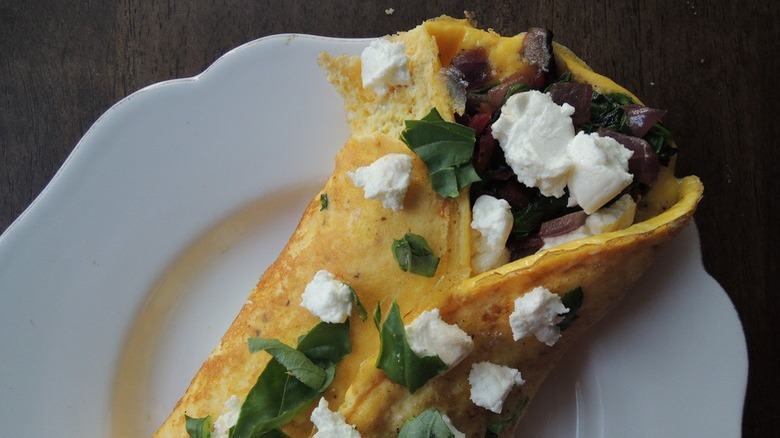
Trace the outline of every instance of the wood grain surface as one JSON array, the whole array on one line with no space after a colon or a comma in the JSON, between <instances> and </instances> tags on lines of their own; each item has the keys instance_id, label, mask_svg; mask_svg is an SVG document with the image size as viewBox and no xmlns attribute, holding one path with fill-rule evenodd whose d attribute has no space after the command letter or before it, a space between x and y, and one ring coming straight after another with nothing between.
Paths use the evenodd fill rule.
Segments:
<instances>
[{"instance_id":1,"label":"wood grain surface","mask_svg":"<svg viewBox=\"0 0 780 438\"><path fill-rule=\"evenodd\" d=\"M780 217L777 177L780 165L777 140L780 136L780 94L774 82L780 68L780 2L765 0L745 2L723 0L541 1L466 2L446 1L343 1L321 2L250 0L143 1L139 0L58 2L0 0L0 230L5 230L42 191L87 129L114 103L144 86L164 80L196 75L233 47L260 37L278 33L304 33L345 37L377 36L412 27L425 19L444 14L462 16L465 9L475 12L479 25L512 35L534 25L554 29L557 40L573 49L595 69L631 89L648 104L669 110L666 120L682 150L678 162L678 174L698 174L705 183L705 198L696 216L706 268L728 292L743 322L749 350L749 381L742 429L745 437L775 436L780 428L780 379L777 374L780 259L776 246L780 240L775 218Z\"/></svg>"}]
</instances>

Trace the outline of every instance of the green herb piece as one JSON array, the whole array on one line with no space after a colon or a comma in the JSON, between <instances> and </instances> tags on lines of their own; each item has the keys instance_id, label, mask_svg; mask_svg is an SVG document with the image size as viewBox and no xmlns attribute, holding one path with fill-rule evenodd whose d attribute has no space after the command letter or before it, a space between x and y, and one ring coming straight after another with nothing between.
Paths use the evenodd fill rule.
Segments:
<instances>
[{"instance_id":1,"label":"green herb piece","mask_svg":"<svg viewBox=\"0 0 780 438\"><path fill-rule=\"evenodd\" d=\"M473 129L454 123L444 121L434 107L427 115L420 120L405 120L405 129L401 135L401 140L421 158L428 168L432 186L436 192L445 197L452 198L457 197L461 189L472 183L480 180L473 167L472 160L477 135Z\"/></svg>"},{"instance_id":2,"label":"green herb piece","mask_svg":"<svg viewBox=\"0 0 780 438\"><path fill-rule=\"evenodd\" d=\"M558 80L550 83L544 88L543 92L548 94L556 83L567 83L574 82L572 78L572 74L571 71L567 71L562 74L561 75Z\"/></svg>"},{"instance_id":3,"label":"green herb piece","mask_svg":"<svg viewBox=\"0 0 780 438\"><path fill-rule=\"evenodd\" d=\"M587 132L595 132L600 127L633 136L626 116L622 106L635 103L630 97L621 93L601 94L594 91L591 103L591 121L582 127ZM671 157L678 151L672 144L672 134L659 122L653 126L643 138L651 145L658 156L660 164L667 166Z\"/></svg>"},{"instance_id":4,"label":"green herb piece","mask_svg":"<svg viewBox=\"0 0 780 438\"><path fill-rule=\"evenodd\" d=\"M324 194L321 194L319 199L320 201L320 211L322 211L328 209L329 201L327 193L322 193Z\"/></svg>"},{"instance_id":5,"label":"green herb piece","mask_svg":"<svg viewBox=\"0 0 780 438\"><path fill-rule=\"evenodd\" d=\"M306 408L323 393L332 382L335 375L336 364L352 350L349 335L349 321L337 324L320 323L299 339L297 350L324 372L324 380L316 389L313 380L305 383L298 379L294 373L308 375L311 370L300 359L297 355L290 353L290 347L281 347L273 342L266 342L253 337L249 340L250 348L269 347L275 351L274 357L267 365L248 394L241 408L238 420L231 433L231 438L279 437L281 432L276 430L293 419L298 413ZM294 370L289 369L282 363L293 363ZM269 352L269 348L261 348Z\"/></svg>"},{"instance_id":6,"label":"green herb piece","mask_svg":"<svg viewBox=\"0 0 780 438\"><path fill-rule=\"evenodd\" d=\"M589 132L594 132L600 127L602 127L616 131L625 133L628 128L627 122L625 119L625 112L620 106L634 104L633 100L627 95L620 93L601 94L594 91L591 103L591 122L583 125L583 129ZM630 130L626 133L630 134Z\"/></svg>"},{"instance_id":7,"label":"green herb piece","mask_svg":"<svg viewBox=\"0 0 780 438\"><path fill-rule=\"evenodd\" d=\"M259 351L266 351L277 361L283 366L297 379L310 388L320 390L326 378L325 371L316 365L304 354L300 351L292 348L275 339L251 338L248 341L250 353L255 353Z\"/></svg>"},{"instance_id":8,"label":"green herb piece","mask_svg":"<svg viewBox=\"0 0 780 438\"><path fill-rule=\"evenodd\" d=\"M375 325L377 329L381 334L381 328L382 312L380 302L377 302L377 304L373 313L373 320Z\"/></svg>"},{"instance_id":9,"label":"green herb piece","mask_svg":"<svg viewBox=\"0 0 780 438\"><path fill-rule=\"evenodd\" d=\"M367 312L355 290L348 284L345 283L349 289L351 294L353 304L355 307L359 317L362 321L366 321L367 317Z\"/></svg>"},{"instance_id":10,"label":"green herb piece","mask_svg":"<svg viewBox=\"0 0 780 438\"><path fill-rule=\"evenodd\" d=\"M677 153L677 148L672 145L672 133L659 122L653 126L643 138L652 146L658 157L660 164L668 166L671 157Z\"/></svg>"},{"instance_id":11,"label":"green herb piece","mask_svg":"<svg viewBox=\"0 0 780 438\"><path fill-rule=\"evenodd\" d=\"M573 82L572 76L573 76L571 71L569 70L560 75L558 82Z\"/></svg>"},{"instance_id":12,"label":"green herb piece","mask_svg":"<svg viewBox=\"0 0 780 438\"><path fill-rule=\"evenodd\" d=\"M384 323L380 329L381 309L378 304L374 314L374 320L377 327L380 331L380 351L376 366L384 371L390 380L406 387L413 393L429 380L447 369L447 365L437 356L431 356L421 357L416 355L409 345L406 335L398 304L393 302L391 309Z\"/></svg>"},{"instance_id":13,"label":"green herb piece","mask_svg":"<svg viewBox=\"0 0 780 438\"><path fill-rule=\"evenodd\" d=\"M568 198L568 194L559 198L542 196L540 195L525 207L514 214L513 225L511 235L516 238L525 238L538 231L542 223L559 215L567 208Z\"/></svg>"},{"instance_id":14,"label":"green herb piece","mask_svg":"<svg viewBox=\"0 0 780 438\"><path fill-rule=\"evenodd\" d=\"M398 438L450 438L454 437L454 433L445 422L440 412L434 408L429 408L418 415L408 420L401 429Z\"/></svg>"},{"instance_id":15,"label":"green herb piece","mask_svg":"<svg viewBox=\"0 0 780 438\"><path fill-rule=\"evenodd\" d=\"M406 233L403 238L394 241L391 247L392 253L400 268L404 271L427 277L433 277L439 264L440 258L435 256L432 250L425 239L421 236L411 233Z\"/></svg>"},{"instance_id":16,"label":"green herb piece","mask_svg":"<svg viewBox=\"0 0 780 438\"><path fill-rule=\"evenodd\" d=\"M505 429L512 422L522 413L527 406L529 401L529 397L525 397L510 416L490 422L487 427L486 438L498 438Z\"/></svg>"},{"instance_id":17,"label":"green herb piece","mask_svg":"<svg viewBox=\"0 0 780 438\"><path fill-rule=\"evenodd\" d=\"M193 418L185 414L185 424L186 430L190 438L211 438L212 423L211 418L212 417L208 416L201 418Z\"/></svg>"},{"instance_id":18,"label":"green herb piece","mask_svg":"<svg viewBox=\"0 0 780 438\"><path fill-rule=\"evenodd\" d=\"M584 295L581 287L578 287L564 294L561 300L564 306L570 310L567 313L563 314L563 320L557 324L561 331L565 330L570 327L573 322L578 318L577 312L582 305Z\"/></svg>"}]
</instances>

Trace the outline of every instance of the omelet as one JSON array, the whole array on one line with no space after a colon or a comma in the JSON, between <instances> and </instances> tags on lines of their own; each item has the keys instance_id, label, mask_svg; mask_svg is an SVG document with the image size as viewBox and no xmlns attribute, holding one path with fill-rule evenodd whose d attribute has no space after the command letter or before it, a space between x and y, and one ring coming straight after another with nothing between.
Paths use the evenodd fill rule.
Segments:
<instances>
[{"instance_id":1,"label":"omelet","mask_svg":"<svg viewBox=\"0 0 780 438\"><path fill-rule=\"evenodd\" d=\"M424 418L471 436L509 436L522 417L523 409L567 349L612 309L651 264L662 246L689 224L704 189L697 176L674 177L674 157L664 164L637 204L635 220L624 227L578 238L517 257L485 272L474 271L475 232L471 225L473 196L467 183L452 196L443 196L432 182L431 167L409 145L404 135L411 121L426 119L434 108L444 123L453 123L467 112L466 85L447 71L459 54L476 50L483 52L491 85L504 82L539 62L523 51L526 32L509 38L474 27L469 21L441 17L383 39L403 49L407 76L395 77L380 90L364 85L362 57L322 54L318 60L342 98L352 134L335 159L335 170L321 191L315 194L281 255L262 276L230 328L202 366L155 437L216 436L310 436L331 426L311 423L312 411L323 398L336 421L364 437L399 436ZM344 341L349 347L323 368L326 383L292 388L288 380L303 379L299 369L266 347L250 351L248 339L274 340L288 353L324 322L302 304L302 295L318 272L325 270L354 293ZM404 350L392 350L411 342L396 331L395 344L380 336L393 315L408 325L424 312L435 309L443 322L457 327L471 339L466 357L410 385L384 366L400 353L413 362L420 358ZM578 301L552 319L557 337L551 344L531 335L519 337L511 318L517 313L517 300L540 288L558 300L577 290ZM356 183L355 172L390 154L409 155L408 184L394 207L368 196L368 189ZM565 47L552 43L551 62L555 72L536 64L535 73L566 74L567 81L590 84L595 94L619 93L642 105L635 96L611 80L596 73ZM517 378L499 396L499 408L481 403L474 387L475 369L485 362L516 371ZM410 235L423 238L427 254L437 259L432 273L421 274L405 268L393 248ZM428 366L399 361L408 375Z\"/></svg>"}]
</instances>

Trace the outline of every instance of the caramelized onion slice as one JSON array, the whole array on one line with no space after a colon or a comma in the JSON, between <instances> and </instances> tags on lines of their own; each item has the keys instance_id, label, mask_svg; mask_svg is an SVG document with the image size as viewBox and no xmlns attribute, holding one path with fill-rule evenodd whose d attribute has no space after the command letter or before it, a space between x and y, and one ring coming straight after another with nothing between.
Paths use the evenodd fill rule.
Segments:
<instances>
[{"instance_id":1,"label":"caramelized onion slice","mask_svg":"<svg viewBox=\"0 0 780 438\"><path fill-rule=\"evenodd\" d=\"M633 152L628 162L629 172L634 176L634 180L648 186L652 185L656 180L660 171L660 164L658 156L650 144L643 139L600 128L598 131L599 135L613 138L625 147Z\"/></svg>"},{"instance_id":2,"label":"caramelized onion slice","mask_svg":"<svg viewBox=\"0 0 780 438\"><path fill-rule=\"evenodd\" d=\"M530 28L527 32L522 45L522 52L524 57L531 63L538 66L543 72L554 74L555 69L552 43L553 37L553 31L543 28Z\"/></svg>"},{"instance_id":3,"label":"caramelized onion slice","mask_svg":"<svg viewBox=\"0 0 780 438\"><path fill-rule=\"evenodd\" d=\"M542 223L539 233L539 236L543 238L548 237L557 236L571 232L583 225L587 218L587 214L583 211L577 211Z\"/></svg>"},{"instance_id":4,"label":"caramelized onion slice","mask_svg":"<svg viewBox=\"0 0 780 438\"><path fill-rule=\"evenodd\" d=\"M566 103L574 107L575 111L572 116L572 120L575 126L580 126L586 123L590 120L591 112L591 103L593 91L592 85L584 83L566 82L556 82L550 88L549 92L552 99L556 104L561 105Z\"/></svg>"},{"instance_id":5,"label":"caramelized onion slice","mask_svg":"<svg viewBox=\"0 0 780 438\"><path fill-rule=\"evenodd\" d=\"M472 50L465 50L456 55L451 62L451 67L455 68L460 71L463 75L464 80L468 83L467 88L469 90L483 86L491 79L491 70L486 51L482 48L477 48Z\"/></svg>"},{"instance_id":6,"label":"caramelized onion slice","mask_svg":"<svg viewBox=\"0 0 780 438\"><path fill-rule=\"evenodd\" d=\"M629 128L635 137L644 137L651 128L661 120L666 113L666 110L652 108L640 105L633 104L631 105L624 105L620 108L624 109Z\"/></svg>"}]
</instances>

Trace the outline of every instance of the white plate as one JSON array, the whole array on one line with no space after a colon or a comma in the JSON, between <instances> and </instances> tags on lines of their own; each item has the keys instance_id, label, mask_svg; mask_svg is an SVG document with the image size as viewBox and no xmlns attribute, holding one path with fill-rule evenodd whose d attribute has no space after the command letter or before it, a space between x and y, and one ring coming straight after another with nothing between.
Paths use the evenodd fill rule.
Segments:
<instances>
[{"instance_id":1,"label":"white plate","mask_svg":"<svg viewBox=\"0 0 780 438\"><path fill-rule=\"evenodd\" d=\"M234 316L260 274L278 254L306 204L331 171L334 155L348 135L340 100L315 62L318 52L359 53L368 40L342 40L284 34L259 40L233 50L196 78L166 82L141 90L118 103L95 123L42 194L0 238L0 400L4 436L149 436L164 418ZM666 250L642 281L606 322L596 327L594 337L571 351L542 388L521 426L522 436L722 436L739 436L747 370L746 346L738 318L725 292L702 268L697 231L691 226Z\"/></svg>"}]
</instances>

